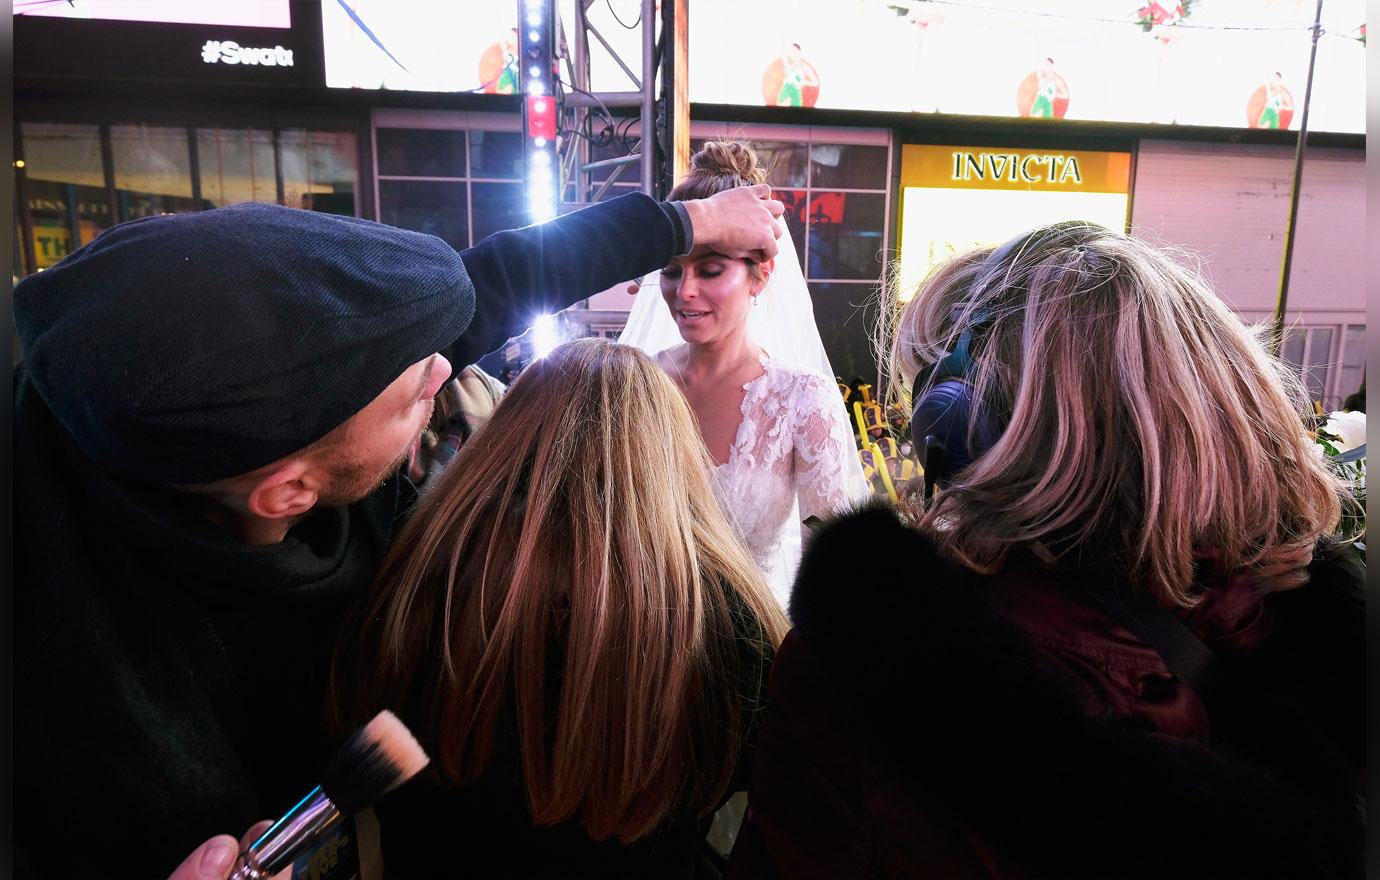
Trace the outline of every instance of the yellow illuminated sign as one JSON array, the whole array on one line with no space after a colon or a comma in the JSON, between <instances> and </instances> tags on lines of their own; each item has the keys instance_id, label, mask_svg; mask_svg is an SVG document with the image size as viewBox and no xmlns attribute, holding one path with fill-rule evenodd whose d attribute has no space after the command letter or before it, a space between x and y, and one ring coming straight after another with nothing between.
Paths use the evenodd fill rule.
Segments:
<instances>
[{"instance_id":1,"label":"yellow illuminated sign","mask_svg":"<svg viewBox=\"0 0 1380 880\"><path fill-rule=\"evenodd\" d=\"M1036 226L1066 220L1089 220L1122 232L1126 228L1131 154L1110 152L927 145L905 145L902 149L900 233L900 278L902 299L908 299L915 287L933 268L953 256L977 248L994 246Z\"/></svg>"},{"instance_id":2,"label":"yellow illuminated sign","mask_svg":"<svg viewBox=\"0 0 1380 880\"><path fill-rule=\"evenodd\" d=\"M902 186L990 190L997 189L1031 191L1128 193L1130 177L1130 153L950 146L906 145L902 151Z\"/></svg>"},{"instance_id":3,"label":"yellow illuminated sign","mask_svg":"<svg viewBox=\"0 0 1380 880\"><path fill-rule=\"evenodd\" d=\"M72 242L71 231L67 225L48 225L35 223L32 228L34 245L35 269L48 268L58 263L74 249ZM80 225L81 242L79 246L90 243L100 231L92 222L83 220Z\"/></svg>"}]
</instances>

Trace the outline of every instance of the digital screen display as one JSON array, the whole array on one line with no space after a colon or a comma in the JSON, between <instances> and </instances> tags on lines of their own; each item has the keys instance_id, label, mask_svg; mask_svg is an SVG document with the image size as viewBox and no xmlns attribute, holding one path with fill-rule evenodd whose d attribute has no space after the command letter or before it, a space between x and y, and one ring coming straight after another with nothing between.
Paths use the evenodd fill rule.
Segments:
<instances>
[{"instance_id":1,"label":"digital screen display","mask_svg":"<svg viewBox=\"0 0 1380 880\"><path fill-rule=\"evenodd\" d=\"M322 27L327 87L349 88L516 94L518 90L518 60L525 33L519 31L516 0L490 0L483 2L448 0L321 0Z\"/></svg>"},{"instance_id":2,"label":"digital screen display","mask_svg":"<svg viewBox=\"0 0 1380 880\"><path fill-rule=\"evenodd\" d=\"M696 0L689 22L690 97L697 103L779 106L1245 128L1297 129L1307 72L1314 0L1002 0L993 4L923 0ZM1365 7L1359 0L1331 0L1324 6L1308 128L1321 131L1365 132Z\"/></svg>"},{"instance_id":3,"label":"digital screen display","mask_svg":"<svg viewBox=\"0 0 1380 880\"><path fill-rule=\"evenodd\" d=\"M291 27L289 0L235 0L231 2L215 2L211 0L13 0L14 15L78 19L128 21L156 23L236 26L285 29Z\"/></svg>"}]
</instances>

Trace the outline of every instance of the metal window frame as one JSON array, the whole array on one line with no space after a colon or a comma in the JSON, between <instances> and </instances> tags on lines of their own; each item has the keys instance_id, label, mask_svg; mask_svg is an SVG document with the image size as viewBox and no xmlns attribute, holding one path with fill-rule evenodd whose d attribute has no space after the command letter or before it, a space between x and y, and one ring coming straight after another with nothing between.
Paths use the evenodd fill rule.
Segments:
<instances>
[{"instance_id":1,"label":"metal window frame","mask_svg":"<svg viewBox=\"0 0 1380 880\"><path fill-rule=\"evenodd\" d=\"M1311 399L1317 400L1324 408L1330 408L1331 402L1343 400L1352 391L1340 388L1344 362L1346 330L1353 327L1359 328L1362 334L1361 345L1364 346L1366 324L1343 319L1321 323L1298 323L1286 328L1286 338L1294 334L1302 334L1303 346L1300 352L1297 375ZM1319 332L1325 330L1332 332L1325 356L1321 358L1316 370L1313 364L1313 357ZM1308 385L1308 376L1321 374L1321 393L1315 397Z\"/></svg>"},{"instance_id":2,"label":"metal window frame","mask_svg":"<svg viewBox=\"0 0 1380 880\"><path fill-rule=\"evenodd\" d=\"M806 147L806 177L804 188L807 205L815 192L834 192L884 195L881 254L891 251L891 228L887 218L891 217L892 203L891 180L896 159L893 130L889 128L874 128L814 125L797 126L777 124L737 123L708 120L691 120L690 139L722 137L741 140L779 142L801 144ZM813 179L813 149L817 146L880 146L887 150L886 172L878 188L816 188ZM810 273L810 243L812 223L807 210L804 231L805 238L802 271L807 283L847 283L863 285L883 285L887 283L891 260L883 259L878 279L833 279L812 277Z\"/></svg>"},{"instance_id":3,"label":"metal window frame","mask_svg":"<svg viewBox=\"0 0 1380 880\"><path fill-rule=\"evenodd\" d=\"M443 111L395 108L376 108L370 114L369 137L373 183L373 220L382 223L381 212L380 183L384 181L403 181L449 183L463 183L466 197L467 242L470 247L475 243L473 216L473 184L502 183L522 186L524 178L476 178L472 176L473 145L471 141L472 131L484 131L506 133L520 133L522 129L521 115L479 111ZM465 168L463 177L439 176L388 175L379 172L377 138L379 128L465 132Z\"/></svg>"}]
</instances>

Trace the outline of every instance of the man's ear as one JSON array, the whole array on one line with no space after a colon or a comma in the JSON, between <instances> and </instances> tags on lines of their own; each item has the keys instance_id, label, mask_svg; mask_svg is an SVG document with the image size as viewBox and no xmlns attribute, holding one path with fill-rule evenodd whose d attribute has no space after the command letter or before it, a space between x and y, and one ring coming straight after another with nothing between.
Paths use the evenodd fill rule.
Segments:
<instances>
[{"instance_id":1,"label":"man's ear","mask_svg":"<svg viewBox=\"0 0 1380 880\"><path fill-rule=\"evenodd\" d=\"M320 485L312 475L308 463L300 459L292 459L274 468L255 482L248 495L246 503L250 513L264 519L280 519L303 515L312 509L318 501Z\"/></svg>"}]
</instances>

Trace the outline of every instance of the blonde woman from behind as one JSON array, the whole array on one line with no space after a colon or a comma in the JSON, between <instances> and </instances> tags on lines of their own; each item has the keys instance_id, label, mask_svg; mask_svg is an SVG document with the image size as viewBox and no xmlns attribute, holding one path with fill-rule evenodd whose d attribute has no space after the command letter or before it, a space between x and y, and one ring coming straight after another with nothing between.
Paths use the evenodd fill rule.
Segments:
<instances>
[{"instance_id":1,"label":"blonde woman from behind","mask_svg":"<svg viewBox=\"0 0 1380 880\"><path fill-rule=\"evenodd\" d=\"M703 842L712 812L743 783L769 663L787 622L713 498L704 446L680 393L650 358L634 348L587 338L564 344L522 372L494 412L427 492L395 543L362 614L357 635L339 657L336 692L343 721L389 706L403 718L433 758L434 777L400 790L378 806L384 865L402 877L437 875L603 877L709 877L718 873Z\"/></svg>"},{"instance_id":2,"label":"blonde woman from behind","mask_svg":"<svg viewBox=\"0 0 1380 880\"><path fill-rule=\"evenodd\" d=\"M805 556L791 606L794 628L777 654L744 828L730 875L745 878L874 876L969 878L1359 877L1362 867L1365 704L1364 567L1337 528L1346 490L1314 453L1302 419L1309 407L1298 381L1191 269L1140 241L1092 224L1068 223L1033 230L996 249L965 254L938 268L903 308L892 340L894 385L918 392L912 429L943 444L954 469L938 475L938 494L903 517L880 507L841 519L819 535ZM855 576L857 545L884 547L862 582ZM1185 635L1176 651L1155 631Z\"/></svg>"}]
</instances>

